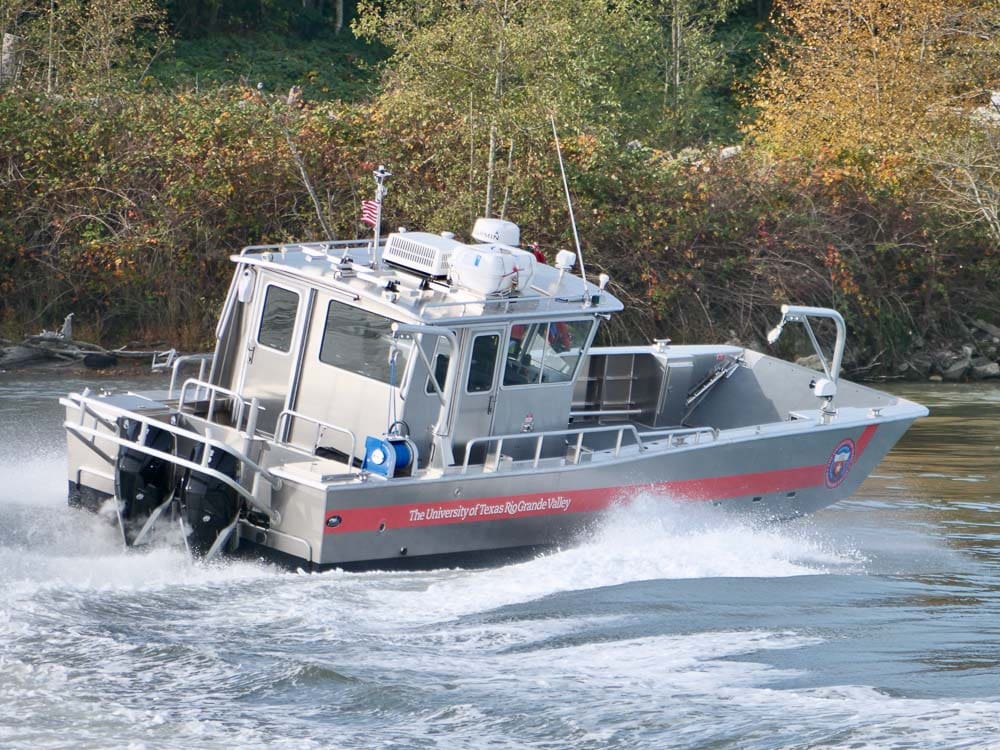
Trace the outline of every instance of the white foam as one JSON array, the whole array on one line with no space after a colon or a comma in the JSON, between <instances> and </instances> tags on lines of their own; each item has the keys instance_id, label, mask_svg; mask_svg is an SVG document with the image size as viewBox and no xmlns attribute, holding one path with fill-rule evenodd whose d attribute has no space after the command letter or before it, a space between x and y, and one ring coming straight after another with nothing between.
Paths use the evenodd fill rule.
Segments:
<instances>
[{"instance_id":1,"label":"white foam","mask_svg":"<svg viewBox=\"0 0 1000 750\"><path fill-rule=\"evenodd\" d=\"M48 446L42 447L37 452L25 453L25 446L16 446L13 454L6 452L0 464L0 503L16 503L20 505L49 506L65 505L67 497L67 475L65 454Z\"/></svg>"},{"instance_id":2,"label":"white foam","mask_svg":"<svg viewBox=\"0 0 1000 750\"><path fill-rule=\"evenodd\" d=\"M855 550L836 550L828 540L804 527L787 525L756 525L713 509L668 501L647 495L631 505L613 510L601 522L598 529L578 546L515 565L477 571L443 571L399 577L376 574L357 577L374 582L378 592L371 603L373 611L384 609L388 618L396 621L401 613L430 613L432 619L453 617L529 601L561 592L598 588L645 580L721 577L780 577L824 574L832 571L857 570L863 561Z\"/></svg>"}]
</instances>

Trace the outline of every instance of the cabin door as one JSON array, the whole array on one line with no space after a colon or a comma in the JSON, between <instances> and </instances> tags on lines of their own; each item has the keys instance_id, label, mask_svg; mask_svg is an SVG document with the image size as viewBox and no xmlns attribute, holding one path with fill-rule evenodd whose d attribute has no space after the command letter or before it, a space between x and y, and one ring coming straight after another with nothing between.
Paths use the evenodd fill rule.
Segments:
<instances>
[{"instance_id":1,"label":"cabin door","mask_svg":"<svg viewBox=\"0 0 1000 750\"><path fill-rule=\"evenodd\" d=\"M258 430L274 435L279 414L285 407L301 350L302 332L307 295L304 290L292 284L266 282L256 295L256 303L251 325L247 334L242 375L238 392L248 401L257 397L261 408L257 424Z\"/></svg>"},{"instance_id":2,"label":"cabin door","mask_svg":"<svg viewBox=\"0 0 1000 750\"><path fill-rule=\"evenodd\" d=\"M499 370L502 360L500 354L505 332L502 327L484 327L467 331L462 373L458 387L458 398L454 421L453 438L456 460L464 458L466 444L472 439L491 435L500 379ZM484 454L485 450L477 450L477 454Z\"/></svg>"}]
</instances>

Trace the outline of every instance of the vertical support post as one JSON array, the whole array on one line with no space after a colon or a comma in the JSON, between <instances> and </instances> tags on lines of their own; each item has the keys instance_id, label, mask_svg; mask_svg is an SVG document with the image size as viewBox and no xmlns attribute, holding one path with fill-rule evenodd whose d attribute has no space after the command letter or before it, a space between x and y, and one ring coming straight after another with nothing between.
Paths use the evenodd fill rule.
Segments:
<instances>
[{"instance_id":1,"label":"vertical support post","mask_svg":"<svg viewBox=\"0 0 1000 750\"><path fill-rule=\"evenodd\" d=\"M251 401L250 413L247 421L246 432L252 438L256 430L259 411L259 400L255 396Z\"/></svg>"},{"instance_id":2,"label":"vertical support post","mask_svg":"<svg viewBox=\"0 0 1000 750\"><path fill-rule=\"evenodd\" d=\"M382 207L383 199L387 192L387 189L384 184L386 179L392 176L383 165L379 165L378 169L373 172L376 183L375 199L376 203L376 222L374 228L374 244L373 251L375 267L376 271L381 270L381 252L379 247L381 231L382 211Z\"/></svg>"}]
</instances>

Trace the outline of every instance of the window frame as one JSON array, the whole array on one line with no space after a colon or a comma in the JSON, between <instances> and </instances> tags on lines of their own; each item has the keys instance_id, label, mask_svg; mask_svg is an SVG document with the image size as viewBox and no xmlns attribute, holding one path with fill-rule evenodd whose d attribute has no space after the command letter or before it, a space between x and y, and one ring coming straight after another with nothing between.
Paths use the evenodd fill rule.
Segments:
<instances>
[{"instance_id":1,"label":"window frame","mask_svg":"<svg viewBox=\"0 0 1000 750\"><path fill-rule=\"evenodd\" d=\"M295 347L295 334L298 327L298 316L301 306L302 295L297 291L273 282L266 282L254 339L256 344L271 352L284 356L290 356ZM288 336L288 349L282 350L261 341L261 333L265 320L265 312L267 308L269 294L271 289L276 289L294 295L295 299L294 316Z\"/></svg>"}]
</instances>

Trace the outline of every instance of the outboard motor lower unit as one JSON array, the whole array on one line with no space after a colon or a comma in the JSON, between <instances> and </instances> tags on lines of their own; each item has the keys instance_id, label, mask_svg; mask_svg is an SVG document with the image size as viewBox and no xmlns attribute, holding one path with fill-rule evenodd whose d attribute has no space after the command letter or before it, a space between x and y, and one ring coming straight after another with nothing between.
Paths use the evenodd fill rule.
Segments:
<instances>
[{"instance_id":1,"label":"outboard motor lower unit","mask_svg":"<svg viewBox=\"0 0 1000 750\"><path fill-rule=\"evenodd\" d=\"M170 461L122 446L119 450L116 466L115 478L116 494L121 504L119 509L126 546L132 546L144 525L154 511L170 498L173 489L174 475L174 466ZM175 450L175 438L169 431L149 426L143 441L143 446L164 453L173 454ZM121 418L119 425L122 435L132 441L138 440L142 426L142 422Z\"/></svg>"},{"instance_id":2,"label":"outboard motor lower unit","mask_svg":"<svg viewBox=\"0 0 1000 750\"><path fill-rule=\"evenodd\" d=\"M191 552L198 557L204 557L211 549L219 535L237 519L241 505L239 493L218 478L187 468L182 481L180 495L182 515L189 531L187 541ZM233 454L217 448L211 448L207 466L237 481L239 473L239 462ZM191 461L201 463L205 445L200 444L194 448Z\"/></svg>"}]
</instances>

